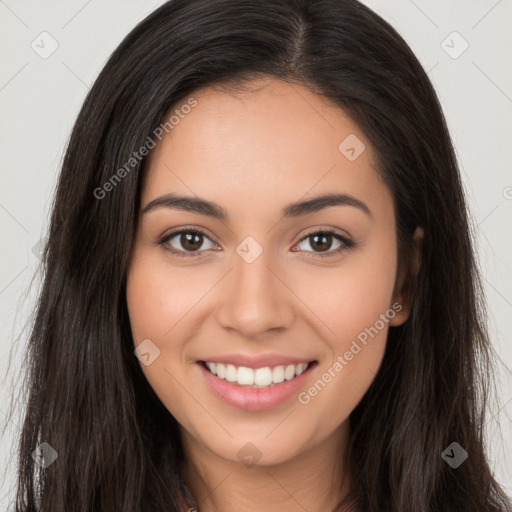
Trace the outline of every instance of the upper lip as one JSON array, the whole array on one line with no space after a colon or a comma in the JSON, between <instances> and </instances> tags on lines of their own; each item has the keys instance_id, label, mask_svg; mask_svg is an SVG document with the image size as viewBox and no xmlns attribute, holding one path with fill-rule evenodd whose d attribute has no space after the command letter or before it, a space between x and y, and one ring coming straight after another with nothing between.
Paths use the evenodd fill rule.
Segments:
<instances>
[{"instance_id":1,"label":"upper lip","mask_svg":"<svg viewBox=\"0 0 512 512\"><path fill-rule=\"evenodd\" d=\"M275 354L249 355L250 354L227 354L225 355L218 355L204 358L198 361L231 364L238 367L242 366L254 369L258 368L267 367L294 365L313 362L316 359L294 357Z\"/></svg>"}]
</instances>

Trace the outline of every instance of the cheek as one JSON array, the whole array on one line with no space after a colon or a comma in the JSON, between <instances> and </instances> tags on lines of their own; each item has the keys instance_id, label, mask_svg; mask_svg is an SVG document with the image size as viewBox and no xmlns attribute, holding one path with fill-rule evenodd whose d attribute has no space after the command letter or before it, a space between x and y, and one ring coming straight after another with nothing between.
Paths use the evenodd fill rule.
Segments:
<instances>
[{"instance_id":1,"label":"cheek","mask_svg":"<svg viewBox=\"0 0 512 512\"><path fill-rule=\"evenodd\" d=\"M172 271L171 267L162 263L162 258L156 258L147 253L135 258L129 270L127 282L127 301L134 340L135 344L146 338L154 339L167 344L177 337L173 336L176 325L190 312L194 305L208 290L208 283L199 279L194 280L190 273Z\"/></svg>"},{"instance_id":2,"label":"cheek","mask_svg":"<svg viewBox=\"0 0 512 512\"><path fill-rule=\"evenodd\" d=\"M142 251L135 255L130 266L127 278L127 303L134 346L136 347L144 341L149 339L158 348L159 354L150 365L141 364L141 368L148 378L156 379L167 365L169 354L180 355L177 345L180 339L175 336L176 326L181 318L185 316L190 308L187 297L188 291L191 287L179 282L179 276L166 276L166 268L152 258L150 253Z\"/></svg>"}]
</instances>

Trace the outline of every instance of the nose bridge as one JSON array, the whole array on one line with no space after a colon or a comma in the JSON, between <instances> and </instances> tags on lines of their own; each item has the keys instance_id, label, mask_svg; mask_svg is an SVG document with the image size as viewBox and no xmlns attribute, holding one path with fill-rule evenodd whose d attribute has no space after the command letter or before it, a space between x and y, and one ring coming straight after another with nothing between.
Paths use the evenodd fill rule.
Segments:
<instances>
[{"instance_id":1,"label":"nose bridge","mask_svg":"<svg viewBox=\"0 0 512 512\"><path fill-rule=\"evenodd\" d=\"M277 276L271 252L256 244L254 240L246 240L240 244L233 259L233 269L222 291L221 306L218 318L223 327L238 330L246 336L254 336L267 330L288 326L293 319L293 306L291 302L291 294Z\"/></svg>"}]
</instances>

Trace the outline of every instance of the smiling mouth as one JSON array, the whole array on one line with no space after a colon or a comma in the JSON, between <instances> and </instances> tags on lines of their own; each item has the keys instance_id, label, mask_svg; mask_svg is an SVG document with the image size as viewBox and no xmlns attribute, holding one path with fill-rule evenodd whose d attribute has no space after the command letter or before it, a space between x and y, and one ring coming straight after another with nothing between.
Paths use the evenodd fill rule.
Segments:
<instances>
[{"instance_id":1,"label":"smiling mouth","mask_svg":"<svg viewBox=\"0 0 512 512\"><path fill-rule=\"evenodd\" d=\"M263 367L254 369L242 366L237 366L230 364L217 363L204 361L198 361L206 370L220 379L241 387L258 388L269 388L284 382L292 380L309 370L319 363L315 360L307 363Z\"/></svg>"}]
</instances>

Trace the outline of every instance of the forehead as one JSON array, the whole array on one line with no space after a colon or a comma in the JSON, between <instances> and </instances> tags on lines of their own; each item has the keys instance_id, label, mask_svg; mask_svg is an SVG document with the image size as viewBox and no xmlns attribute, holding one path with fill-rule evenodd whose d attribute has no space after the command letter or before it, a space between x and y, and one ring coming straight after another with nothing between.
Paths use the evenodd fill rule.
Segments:
<instances>
[{"instance_id":1,"label":"forehead","mask_svg":"<svg viewBox=\"0 0 512 512\"><path fill-rule=\"evenodd\" d=\"M351 194L369 202L389 201L390 197L377 172L372 148L363 133L341 108L303 86L272 79L252 83L251 91L227 92L217 88L206 88L195 92L183 101L184 106L191 97L197 102L193 108L180 110L180 103L174 106L173 111L178 110L179 120L150 153L142 195L144 204L161 194L177 191L209 198L234 209L246 210L267 206L271 209L311 195L334 192Z\"/></svg>"}]
</instances>

